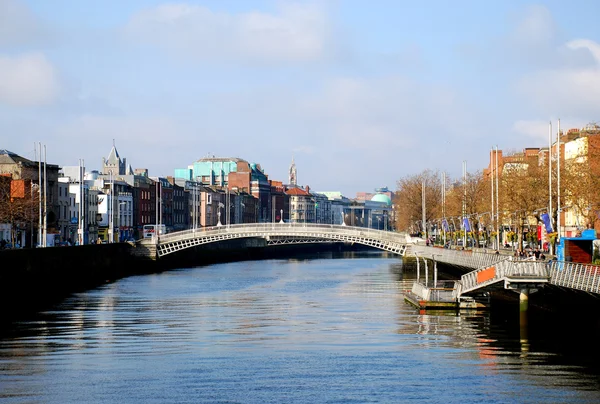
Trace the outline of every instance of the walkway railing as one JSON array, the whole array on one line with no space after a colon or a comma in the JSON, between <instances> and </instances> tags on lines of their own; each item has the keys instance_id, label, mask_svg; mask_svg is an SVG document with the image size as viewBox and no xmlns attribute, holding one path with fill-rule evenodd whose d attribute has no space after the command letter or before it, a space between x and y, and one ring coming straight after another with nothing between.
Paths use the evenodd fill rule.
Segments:
<instances>
[{"instance_id":1,"label":"walkway railing","mask_svg":"<svg viewBox=\"0 0 600 404\"><path fill-rule=\"evenodd\" d=\"M600 294L600 266L595 265L556 261L551 261L547 264L549 273L551 278L550 283L557 286L566 287L582 291Z\"/></svg>"},{"instance_id":2,"label":"walkway railing","mask_svg":"<svg viewBox=\"0 0 600 404\"><path fill-rule=\"evenodd\" d=\"M545 262L525 261L513 261L509 259L505 259L490 266L473 271L463 275L458 283L456 290L457 297L474 290L480 289L505 279L518 277L527 281L547 280L550 278L547 266Z\"/></svg>"},{"instance_id":3,"label":"walkway railing","mask_svg":"<svg viewBox=\"0 0 600 404\"><path fill-rule=\"evenodd\" d=\"M470 269L475 269L489 266L494 264L494 263L506 260L508 257L504 255L489 254L480 252L474 252L467 250L462 251L458 250L454 250L436 247L429 247L421 245L413 245L410 249L410 253L422 258L433 259L436 261L447 264L459 266Z\"/></svg>"}]
</instances>

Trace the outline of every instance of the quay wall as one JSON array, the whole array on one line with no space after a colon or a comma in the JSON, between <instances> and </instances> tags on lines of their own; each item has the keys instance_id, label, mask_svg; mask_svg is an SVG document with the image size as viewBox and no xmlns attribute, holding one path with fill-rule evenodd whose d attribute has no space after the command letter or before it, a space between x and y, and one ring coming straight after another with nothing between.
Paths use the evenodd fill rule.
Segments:
<instances>
[{"instance_id":1,"label":"quay wall","mask_svg":"<svg viewBox=\"0 0 600 404\"><path fill-rule=\"evenodd\" d=\"M158 260L153 260L135 255L135 246L123 243L30 249L0 250L0 326L49 307L61 301L70 294L87 290L128 276L158 272L170 269L202 266L222 262L288 257L300 254L311 254L322 251L341 251L358 248L340 243L308 244L267 247L264 238L232 240L200 246L165 256Z\"/></svg>"}]
</instances>

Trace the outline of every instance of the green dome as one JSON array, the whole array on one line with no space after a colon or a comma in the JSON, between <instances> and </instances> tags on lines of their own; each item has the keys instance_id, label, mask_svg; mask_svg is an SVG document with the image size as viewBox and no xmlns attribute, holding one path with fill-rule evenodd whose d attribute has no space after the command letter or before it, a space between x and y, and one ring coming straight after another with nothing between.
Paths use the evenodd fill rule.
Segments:
<instances>
[{"instance_id":1,"label":"green dome","mask_svg":"<svg viewBox=\"0 0 600 404\"><path fill-rule=\"evenodd\" d=\"M389 206L393 205L392 204L390 197L384 194L375 194L371 199L371 201L383 203L387 204Z\"/></svg>"}]
</instances>

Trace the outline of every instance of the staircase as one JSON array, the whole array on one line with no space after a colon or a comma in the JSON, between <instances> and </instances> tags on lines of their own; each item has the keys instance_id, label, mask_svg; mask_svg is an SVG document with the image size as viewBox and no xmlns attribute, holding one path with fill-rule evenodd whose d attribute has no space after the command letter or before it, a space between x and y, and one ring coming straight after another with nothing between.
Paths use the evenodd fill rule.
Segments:
<instances>
[{"instance_id":1,"label":"staircase","mask_svg":"<svg viewBox=\"0 0 600 404\"><path fill-rule=\"evenodd\" d=\"M549 282L550 276L545 262L527 261L514 261L507 259L488 266L472 271L462 276L460 280L456 281L456 285L454 289L454 299L460 299L465 295L485 289L498 288L511 290L532 289L539 289Z\"/></svg>"}]
</instances>

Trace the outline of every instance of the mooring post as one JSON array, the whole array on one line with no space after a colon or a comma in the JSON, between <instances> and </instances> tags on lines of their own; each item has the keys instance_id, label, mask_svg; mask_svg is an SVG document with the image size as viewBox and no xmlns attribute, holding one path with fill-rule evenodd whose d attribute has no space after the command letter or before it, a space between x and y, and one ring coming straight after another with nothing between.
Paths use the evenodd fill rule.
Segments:
<instances>
[{"instance_id":1,"label":"mooring post","mask_svg":"<svg viewBox=\"0 0 600 404\"><path fill-rule=\"evenodd\" d=\"M436 288L437 286L437 274L438 276L437 269L437 263L435 259L435 255L432 255L433 262L434 266L434 270L433 287Z\"/></svg>"},{"instance_id":2,"label":"mooring post","mask_svg":"<svg viewBox=\"0 0 600 404\"><path fill-rule=\"evenodd\" d=\"M523 353L529 352L528 333L528 304L530 289L521 289L520 292L520 337L521 349Z\"/></svg>"},{"instance_id":3,"label":"mooring post","mask_svg":"<svg viewBox=\"0 0 600 404\"><path fill-rule=\"evenodd\" d=\"M523 314L523 313L527 313L528 307L529 293L529 289L521 289L520 292L520 298L519 296L520 302L520 313Z\"/></svg>"},{"instance_id":4,"label":"mooring post","mask_svg":"<svg viewBox=\"0 0 600 404\"><path fill-rule=\"evenodd\" d=\"M417 284L420 280L420 264L418 255L415 254L417 266L417 279L416 277Z\"/></svg>"}]
</instances>

